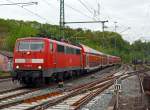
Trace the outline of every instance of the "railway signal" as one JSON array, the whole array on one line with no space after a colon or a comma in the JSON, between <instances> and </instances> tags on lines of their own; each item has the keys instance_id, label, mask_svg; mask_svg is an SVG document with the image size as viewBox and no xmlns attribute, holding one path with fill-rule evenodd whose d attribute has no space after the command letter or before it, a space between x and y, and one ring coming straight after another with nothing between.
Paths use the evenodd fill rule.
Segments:
<instances>
[{"instance_id":1,"label":"railway signal","mask_svg":"<svg viewBox=\"0 0 150 110\"><path fill-rule=\"evenodd\" d=\"M115 79L115 88L114 86L115 91L119 91L119 93L122 89L121 84L121 79L117 79L116 81Z\"/></svg>"},{"instance_id":2,"label":"railway signal","mask_svg":"<svg viewBox=\"0 0 150 110\"><path fill-rule=\"evenodd\" d=\"M114 87L114 91L116 95L116 109L118 109L119 105L119 93L120 93L122 89L121 84L121 79L116 79L115 82Z\"/></svg>"}]
</instances>

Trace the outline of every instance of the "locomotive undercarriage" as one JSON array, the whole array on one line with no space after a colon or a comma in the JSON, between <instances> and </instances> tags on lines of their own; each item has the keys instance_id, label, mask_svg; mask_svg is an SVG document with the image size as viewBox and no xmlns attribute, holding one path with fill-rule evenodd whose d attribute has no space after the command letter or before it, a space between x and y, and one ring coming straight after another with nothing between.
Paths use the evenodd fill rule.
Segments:
<instances>
[{"instance_id":1,"label":"locomotive undercarriage","mask_svg":"<svg viewBox=\"0 0 150 110\"><path fill-rule=\"evenodd\" d=\"M20 82L21 84L29 86L33 86L45 84L49 84L51 82L59 82L65 80L63 79L68 79L80 76L83 72L84 71L79 70L69 71L59 72L51 74L48 76L43 75L46 74L41 70L42 71L38 70L17 70L12 73L13 79L14 80L16 80Z\"/></svg>"},{"instance_id":2,"label":"locomotive undercarriage","mask_svg":"<svg viewBox=\"0 0 150 110\"><path fill-rule=\"evenodd\" d=\"M33 71L29 70L18 70L12 73L14 74L11 76L13 76L13 80L16 80L20 82L22 84L31 86L29 85L37 85L38 83L38 85L43 83L44 81L42 74L42 71L37 70L39 71L33 70L35 71L31 70Z\"/></svg>"}]
</instances>

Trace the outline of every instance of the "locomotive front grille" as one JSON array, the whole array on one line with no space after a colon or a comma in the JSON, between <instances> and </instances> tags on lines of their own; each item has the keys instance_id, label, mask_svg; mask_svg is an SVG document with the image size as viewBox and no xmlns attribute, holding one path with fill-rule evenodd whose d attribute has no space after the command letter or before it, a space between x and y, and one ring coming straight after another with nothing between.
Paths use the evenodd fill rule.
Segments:
<instances>
[{"instance_id":1,"label":"locomotive front grille","mask_svg":"<svg viewBox=\"0 0 150 110\"><path fill-rule=\"evenodd\" d=\"M42 71L38 70L20 70L22 71L16 70L15 73L16 73L16 77L20 78L25 77L33 77L31 78L41 77L42 75Z\"/></svg>"}]
</instances>

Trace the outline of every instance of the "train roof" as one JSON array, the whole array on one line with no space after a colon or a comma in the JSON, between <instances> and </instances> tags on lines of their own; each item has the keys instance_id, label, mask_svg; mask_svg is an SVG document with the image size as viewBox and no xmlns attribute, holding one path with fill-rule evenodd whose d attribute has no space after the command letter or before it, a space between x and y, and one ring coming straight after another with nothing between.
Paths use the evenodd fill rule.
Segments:
<instances>
[{"instance_id":1,"label":"train roof","mask_svg":"<svg viewBox=\"0 0 150 110\"><path fill-rule=\"evenodd\" d=\"M102 55L106 55L104 53L100 52L89 47L83 44L80 44L84 51L84 52L89 53Z\"/></svg>"},{"instance_id":2,"label":"train roof","mask_svg":"<svg viewBox=\"0 0 150 110\"><path fill-rule=\"evenodd\" d=\"M120 57L107 54L108 57L116 58L120 58Z\"/></svg>"},{"instance_id":3,"label":"train roof","mask_svg":"<svg viewBox=\"0 0 150 110\"><path fill-rule=\"evenodd\" d=\"M61 41L54 40L49 38L35 37L27 37L23 38L19 38L18 40L28 40L32 39L39 40L48 40L48 41L56 43L60 45L67 46L78 49L82 50L81 49L81 48L72 44Z\"/></svg>"},{"instance_id":4,"label":"train roof","mask_svg":"<svg viewBox=\"0 0 150 110\"><path fill-rule=\"evenodd\" d=\"M67 46L81 50L81 48L75 45L61 41L60 41L49 39L51 42L54 42L60 45Z\"/></svg>"},{"instance_id":5,"label":"train roof","mask_svg":"<svg viewBox=\"0 0 150 110\"><path fill-rule=\"evenodd\" d=\"M39 40L47 40L48 38L36 37L26 37L24 38L19 38L16 40L28 40L32 39Z\"/></svg>"}]
</instances>

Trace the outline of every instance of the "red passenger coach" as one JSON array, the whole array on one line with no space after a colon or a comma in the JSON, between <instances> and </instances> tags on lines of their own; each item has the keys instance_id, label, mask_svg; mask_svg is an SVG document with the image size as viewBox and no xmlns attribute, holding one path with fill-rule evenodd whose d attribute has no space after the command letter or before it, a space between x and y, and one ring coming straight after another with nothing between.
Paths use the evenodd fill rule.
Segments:
<instances>
[{"instance_id":1,"label":"red passenger coach","mask_svg":"<svg viewBox=\"0 0 150 110\"><path fill-rule=\"evenodd\" d=\"M120 64L121 62L121 58L119 57L109 55L107 56L108 58L108 64L111 65Z\"/></svg>"},{"instance_id":2,"label":"red passenger coach","mask_svg":"<svg viewBox=\"0 0 150 110\"><path fill-rule=\"evenodd\" d=\"M82 44L81 43L82 50L83 64L84 69L88 71L98 69L104 66L105 65L106 65L107 60L106 56L102 53L91 48Z\"/></svg>"}]
</instances>

